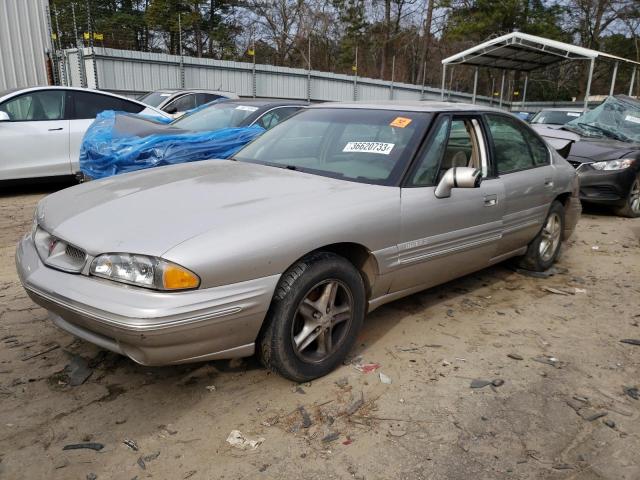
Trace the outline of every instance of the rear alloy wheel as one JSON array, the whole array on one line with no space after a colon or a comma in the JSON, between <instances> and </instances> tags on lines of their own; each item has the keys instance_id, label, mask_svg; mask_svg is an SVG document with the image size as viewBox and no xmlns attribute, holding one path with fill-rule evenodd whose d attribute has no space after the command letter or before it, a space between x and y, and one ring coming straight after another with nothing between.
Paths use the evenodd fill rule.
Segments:
<instances>
[{"instance_id":1,"label":"rear alloy wheel","mask_svg":"<svg viewBox=\"0 0 640 480\"><path fill-rule=\"evenodd\" d=\"M564 206L558 201L554 201L552 204L542 229L534 239L528 246L526 254L520 260L520 266L526 269L540 272L548 269L553 265L559 254L562 241L562 235L564 228Z\"/></svg>"},{"instance_id":2,"label":"rear alloy wheel","mask_svg":"<svg viewBox=\"0 0 640 480\"><path fill-rule=\"evenodd\" d=\"M616 210L616 213L621 216L629 217L633 218L640 217L640 174L639 172L631 186L627 199L625 206Z\"/></svg>"},{"instance_id":3,"label":"rear alloy wheel","mask_svg":"<svg viewBox=\"0 0 640 480\"><path fill-rule=\"evenodd\" d=\"M258 340L258 355L264 365L282 376L298 382L308 381L327 374L341 363L353 346L365 314L366 297L363 279L359 271L346 259L329 252L316 252L305 257L292 266L281 278Z\"/></svg>"}]
</instances>

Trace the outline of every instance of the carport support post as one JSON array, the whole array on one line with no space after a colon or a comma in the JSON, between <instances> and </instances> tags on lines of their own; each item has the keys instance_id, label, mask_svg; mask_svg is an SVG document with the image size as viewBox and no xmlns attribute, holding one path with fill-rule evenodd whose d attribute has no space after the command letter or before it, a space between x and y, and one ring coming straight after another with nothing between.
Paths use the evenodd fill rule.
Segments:
<instances>
[{"instance_id":1,"label":"carport support post","mask_svg":"<svg viewBox=\"0 0 640 480\"><path fill-rule=\"evenodd\" d=\"M500 91L499 108L502 108L503 100L504 87L505 77L505 71L503 68L502 72L501 85Z\"/></svg>"},{"instance_id":2,"label":"carport support post","mask_svg":"<svg viewBox=\"0 0 640 480\"><path fill-rule=\"evenodd\" d=\"M612 77L609 95L613 97L615 85L618 67L618 62L615 62Z\"/></svg>"},{"instance_id":3,"label":"carport support post","mask_svg":"<svg viewBox=\"0 0 640 480\"><path fill-rule=\"evenodd\" d=\"M631 78L628 94L628 96L632 96L633 92L634 85L636 74L637 67L634 67Z\"/></svg>"},{"instance_id":4,"label":"carport support post","mask_svg":"<svg viewBox=\"0 0 640 480\"><path fill-rule=\"evenodd\" d=\"M443 64L442 73L441 93L441 100L444 101L444 96L446 77L446 64Z\"/></svg>"},{"instance_id":5,"label":"carport support post","mask_svg":"<svg viewBox=\"0 0 640 480\"><path fill-rule=\"evenodd\" d=\"M474 77L474 83L473 90L472 103L476 105L477 82L478 84L478 67L475 68Z\"/></svg>"},{"instance_id":6,"label":"carport support post","mask_svg":"<svg viewBox=\"0 0 640 480\"><path fill-rule=\"evenodd\" d=\"M421 91L421 95L420 99L423 100L424 100L425 81L426 71L426 60L423 64L422 80ZM635 74L635 69L634 72ZM632 83L633 85L633 80Z\"/></svg>"},{"instance_id":7,"label":"carport support post","mask_svg":"<svg viewBox=\"0 0 640 480\"><path fill-rule=\"evenodd\" d=\"M590 61L590 65L587 83L585 94L584 101L583 111L586 113L588 109L588 102L590 94L590 90L591 86L593 73L594 71L595 60L593 57Z\"/></svg>"},{"instance_id":8,"label":"carport support post","mask_svg":"<svg viewBox=\"0 0 640 480\"><path fill-rule=\"evenodd\" d=\"M525 104L527 91L528 81L528 73L525 77L524 87L523 91L522 102L522 107L523 109Z\"/></svg>"}]
</instances>

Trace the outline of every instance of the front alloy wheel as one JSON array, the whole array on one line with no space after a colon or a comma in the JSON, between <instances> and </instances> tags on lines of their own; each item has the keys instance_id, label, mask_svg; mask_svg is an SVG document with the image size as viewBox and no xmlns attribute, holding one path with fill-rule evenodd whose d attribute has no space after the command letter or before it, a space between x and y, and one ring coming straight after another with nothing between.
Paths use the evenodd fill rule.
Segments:
<instances>
[{"instance_id":1,"label":"front alloy wheel","mask_svg":"<svg viewBox=\"0 0 640 480\"><path fill-rule=\"evenodd\" d=\"M640 173L638 173L631 186L627 199L625 206L617 210L617 214L619 215L633 218L640 217Z\"/></svg>"},{"instance_id":2,"label":"front alloy wheel","mask_svg":"<svg viewBox=\"0 0 640 480\"><path fill-rule=\"evenodd\" d=\"M342 362L354 344L365 314L366 296L362 274L346 259L331 252L315 252L298 261L282 275L257 342L257 353L264 365L282 376L298 382L308 381L327 374Z\"/></svg>"},{"instance_id":3,"label":"front alloy wheel","mask_svg":"<svg viewBox=\"0 0 640 480\"><path fill-rule=\"evenodd\" d=\"M353 301L351 291L343 282L333 279L320 282L309 290L298 307L292 326L292 340L296 355L305 362L320 362L326 359L339 348L349 331L352 320L352 309Z\"/></svg>"}]
</instances>

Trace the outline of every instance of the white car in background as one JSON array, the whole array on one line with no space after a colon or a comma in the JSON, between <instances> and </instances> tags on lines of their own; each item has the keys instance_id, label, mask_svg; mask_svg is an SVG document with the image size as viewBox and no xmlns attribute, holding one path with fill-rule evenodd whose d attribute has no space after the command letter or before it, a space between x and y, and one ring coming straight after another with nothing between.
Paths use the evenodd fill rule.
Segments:
<instances>
[{"instance_id":1,"label":"white car in background","mask_svg":"<svg viewBox=\"0 0 640 480\"><path fill-rule=\"evenodd\" d=\"M585 111L581 108L546 108L537 113L529 122L534 125L543 125L548 128L559 128L563 125L582 116Z\"/></svg>"},{"instance_id":2,"label":"white car in background","mask_svg":"<svg viewBox=\"0 0 640 480\"><path fill-rule=\"evenodd\" d=\"M216 100L225 99L239 99L238 95L232 92L216 90L194 89L163 89L150 92L140 97L139 101L157 108L169 114L174 118L178 118L188 111Z\"/></svg>"},{"instance_id":3,"label":"white car in background","mask_svg":"<svg viewBox=\"0 0 640 480\"><path fill-rule=\"evenodd\" d=\"M79 158L80 146L85 132L98 113L107 110L122 111L169 118L168 114L138 101L106 92L80 88L47 86L18 89L0 92L0 177L0 181L31 178L68 176L76 174L79 170Z\"/></svg>"}]
</instances>

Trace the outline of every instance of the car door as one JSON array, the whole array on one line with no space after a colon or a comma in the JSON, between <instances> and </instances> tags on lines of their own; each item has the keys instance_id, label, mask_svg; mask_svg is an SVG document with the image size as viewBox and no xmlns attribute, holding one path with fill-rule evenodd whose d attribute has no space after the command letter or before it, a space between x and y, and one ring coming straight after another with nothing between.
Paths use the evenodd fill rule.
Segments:
<instances>
[{"instance_id":1,"label":"car door","mask_svg":"<svg viewBox=\"0 0 640 480\"><path fill-rule=\"evenodd\" d=\"M69 158L69 122L66 118L65 91L60 89L49 89L28 92L8 99L0 105L0 111L7 113L8 119L0 123L0 180L66 175L72 174Z\"/></svg>"},{"instance_id":2,"label":"car door","mask_svg":"<svg viewBox=\"0 0 640 480\"><path fill-rule=\"evenodd\" d=\"M534 238L540 229L545 218L554 193L553 188L554 171L550 163L550 153L546 146L528 127L512 117L497 113L492 113L485 116L491 139L491 149L498 176L503 180L505 191L504 232L497 251L497 257L507 256L511 253L523 248Z\"/></svg>"},{"instance_id":3,"label":"car door","mask_svg":"<svg viewBox=\"0 0 640 480\"><path fill-rule=\"evenodd\" d=\"M69 153L71 161L71 167L74 173L79 171L79 157L82 140L86 131L95 119L98 114L107 110L122 111L132 113L138 113L145 109L144 105L117 97L92 91L68 90L67 102L70 106L69 113L70 122Z\"/></svg>"},{"instance_id":4,"label":"car door","mask_svg":"<svg viewBox=\"0 0 640 480\"><path fill-rule=\"evenodd\" d=\"M429 136L401 190L401 238L398 248L399 273L394 276L391 289L397 291L429 287L488 266L495 253L502 229L502 217L504 206L504 190L501 179L492 177L485 135L480 116L462 116L440 115L436 119ZM478 188L454 188L449 198L435 198L435 188L440 178L449 168L471 166L483 170L483 180Z\"/></svg>"}]
</instances>

